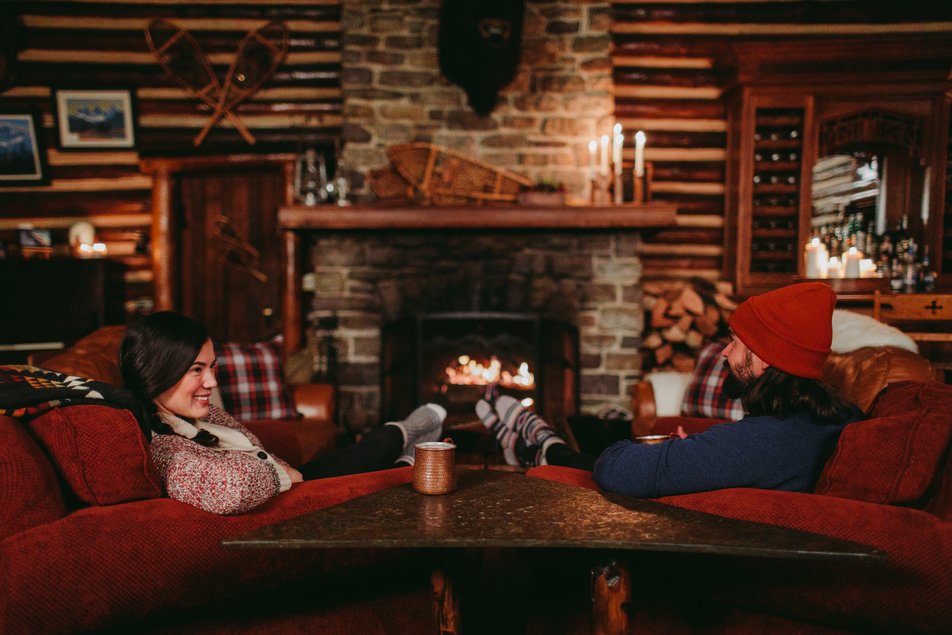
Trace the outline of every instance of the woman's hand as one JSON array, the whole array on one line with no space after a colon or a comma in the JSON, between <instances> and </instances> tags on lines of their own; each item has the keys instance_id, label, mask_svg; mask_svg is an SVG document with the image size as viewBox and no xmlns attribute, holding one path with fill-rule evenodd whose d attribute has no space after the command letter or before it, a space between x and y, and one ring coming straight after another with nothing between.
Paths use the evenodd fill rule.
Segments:
<instances>
[{"instance_id":1,"label":"woman's hand","mask_svg":"<svg viewBox=\"0 0 952 635\"><path fill-rule=\"evenodd\" d=\"M292 483L296 483L303 482L303 477L301 473L296 469L289 466L285 468L285 469Z\"/></svg>"}]
</instances>

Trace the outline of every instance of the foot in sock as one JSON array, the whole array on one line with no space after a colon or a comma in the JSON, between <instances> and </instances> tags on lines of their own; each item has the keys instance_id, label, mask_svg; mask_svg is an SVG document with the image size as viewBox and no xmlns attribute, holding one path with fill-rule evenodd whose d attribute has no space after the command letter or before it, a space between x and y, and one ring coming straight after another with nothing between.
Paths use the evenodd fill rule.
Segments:
<instances>
[{"instance_id":1,"label":"foot in sock","mask_svg":"<svg viewBox=\"0 0 952 635\"><path fill-rule=\"evenodd\" d=\"M481 399L477 403L475 408L477 415L489 431L495 438L500 448L502 449L504 458L507 464L513 466L518 466L519 462L514 449L516 437L512 432L503 425L492 405L486 401Z\"/></svg>"},{"instance_id":2,"label":"foot in sock","mask_svg":"<svg viewBox=\"0 0 952 635\"><path fill-rule=\"evenodd\" d=\"M413 465L415 458L415 445L419 443L439 440L442 430L442 423L446 416L446 410L438 404L429 403L414 410L405 420L398 422L388 422L384 424L397 427L403 432L404 445L397 462Z\"/></svg>"},{"instance_id":3,"label":"foot in sock","mask_svg":"<svg viewBox=\"0 0 952 635\"><path fill-rule=\"evenodd\" d=\"M514 439L512 446L514 452L520 465L524 466L545 465L545 451L553 444L565 442L551 426L533 412L523 407L519 401L507 395L502 395L496 401L495 406L496 414L502 425Z\"/></svg>"}]
</instances>

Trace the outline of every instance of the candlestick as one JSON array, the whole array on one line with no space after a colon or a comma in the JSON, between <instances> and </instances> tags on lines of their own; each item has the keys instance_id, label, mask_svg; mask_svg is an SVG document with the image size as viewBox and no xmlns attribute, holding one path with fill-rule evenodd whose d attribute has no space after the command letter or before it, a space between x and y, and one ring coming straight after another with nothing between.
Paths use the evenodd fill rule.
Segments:
<instances>
[{"instance_id":1,"label":"candlestick","mask_svg":"<svg viewBox=\"0 0 952 635\"><path fill-rule=\"evenodd\" d=\"M635 149L635 156L634 173L636 177L644 177L644 149L646 140L646 136L644 132L639 130L635 135L635 140L636 144Z\"/></svg>"},{"instance_id":2,"label":"candlestick","mask_svg":"<svg viewBox=\"0 0 952 635\"><path fill-rule=\"evenodd\" d=\"M605 175L609 174L609 161L608 148L610 139L608 135L602 135L601 140L600 169L601 173Z\"/></svg>"},{"instance_id":3,"label":"candlestick","mask_svg":"<svg viewBox=\"0 0 952 635\"><path fill-rule=\"evenodd\" d=\"M614 134L613 153L613 157L614 173L617 175L621 175L622 171L622 154L624 139L623 135L620 133Z\"/></svg>"}]
</instances>

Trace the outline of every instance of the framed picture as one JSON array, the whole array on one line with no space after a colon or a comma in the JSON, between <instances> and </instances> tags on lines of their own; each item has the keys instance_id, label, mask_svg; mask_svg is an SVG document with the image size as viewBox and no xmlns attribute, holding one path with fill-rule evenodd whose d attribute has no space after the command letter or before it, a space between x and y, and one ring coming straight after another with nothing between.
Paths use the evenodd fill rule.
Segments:
<instances>
[{"instance_id":1,"label":"framed picture","mask_svg":"<svg viewBox=\"0 0 952 635\"><path fill-rule=\"evenodd\" d=\"M42 133L41 119L36 112L22 111L0 111L0 185L14 185L47 184L49 179L46 167L46 149Z\"/></svg>"},{"instance_id":2,"label":"framed picture","mask_svg":"<svg viewBox=\"0 0 952 635\"><path fill-rule=\"evenodd\" d=\"M131 90L88 90L56 89L54 93L54 102L60 149L64 150L77 149L100 149L133 148L135 144L133 100Z\"/></svg>"}]
</instances>

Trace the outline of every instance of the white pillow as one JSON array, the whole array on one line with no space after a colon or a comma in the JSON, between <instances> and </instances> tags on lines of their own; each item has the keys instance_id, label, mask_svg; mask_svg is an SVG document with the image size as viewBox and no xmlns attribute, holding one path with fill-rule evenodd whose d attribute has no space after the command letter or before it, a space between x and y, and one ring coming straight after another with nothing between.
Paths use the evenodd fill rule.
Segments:
<instances>
[{"instance_id":1,"label":"white pillow","mask_svg":"<svg viewBox=\"0 0 952 635\"><path fill-rule=\"evenodd\" d=\"M878 321L869 316L846 310L837 310L833 311L832 322L833 335L832 340L832 351L836 353L846 353L867 346L895 346L918 354L918 348L916 343L899 329Z\"/></svg>"},{"instance_id":2,"label":"white pillow","mask_svg":"<svg viewBox=\"0 0 952 635\"><path fill-rule=\"evenodd\" d=\"M667 371L649 373L646 378L651 384L654 392L656 413L659 417L680 415L684 395L693 377L693 373L689 372Z\"/></svg>"}]
</instances>

